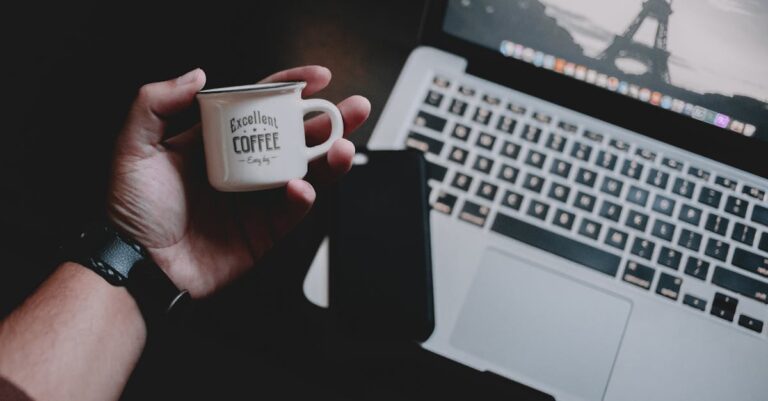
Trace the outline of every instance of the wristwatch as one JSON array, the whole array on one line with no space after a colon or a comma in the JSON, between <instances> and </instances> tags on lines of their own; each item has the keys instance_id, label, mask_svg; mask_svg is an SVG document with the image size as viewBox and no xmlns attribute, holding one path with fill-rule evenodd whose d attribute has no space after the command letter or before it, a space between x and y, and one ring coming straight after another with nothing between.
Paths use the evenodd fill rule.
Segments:
<instances>
[{"instance_id":1,"label":"wristwatch","mask_svg":"<svg viewBox=\"0 0 768 401\"><path fill-rule=\"evenodd\" d=\"M126 235L119 232L108 224L92 224L80 232L78 236L67 241L60 248L60 261L72 261L91 269L112 285L125 287L134 298L149 328L168 320L174 320L188 313L191 299L187 291L178 289L163 271L151 258L144 247Z\"/></svg>"}]
</instances>

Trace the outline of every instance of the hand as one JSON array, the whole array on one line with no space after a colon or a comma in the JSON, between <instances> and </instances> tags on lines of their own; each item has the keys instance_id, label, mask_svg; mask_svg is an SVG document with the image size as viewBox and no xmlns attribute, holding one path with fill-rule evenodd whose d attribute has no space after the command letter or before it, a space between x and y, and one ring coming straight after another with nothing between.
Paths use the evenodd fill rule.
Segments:
<instances>
[{"instance_id":1,"label":"hand","mask_svg":"<svg viewBox=\"0 0 768 401\"><path fill-rule=\"evenodd\" d=\"M205 84L205 73L196 69L174 80L149 84L141 88L122 131L117 139L108 205L108 212L112 222L146 247L155 261L179 288L187 289L193 297L206 296L239 276L255 264L273 244L293 228L311 208L316 196L313 186L309 182L299 179L290 181L284 189L268 193L224 193L214 190L208 183L204 165L200 125L178 134L166 132L167 122L173 115L193 106L195 95ZM355 147L347 139L339 139L332 146L326 157L311 163L308 180L316 183L335 179L349 171ZM301 95L309 96L327 86L331 78L331 72L324 67L308 66L279 72L263 80L267 82L304 80L308 83ZM367 120L371 104L362 96L352 96L338 104L344 121L345 137ZM330 132L330 122L325 114L306 121L305 126L308 144L323 142Z\"/></svg>"}]
</instances>

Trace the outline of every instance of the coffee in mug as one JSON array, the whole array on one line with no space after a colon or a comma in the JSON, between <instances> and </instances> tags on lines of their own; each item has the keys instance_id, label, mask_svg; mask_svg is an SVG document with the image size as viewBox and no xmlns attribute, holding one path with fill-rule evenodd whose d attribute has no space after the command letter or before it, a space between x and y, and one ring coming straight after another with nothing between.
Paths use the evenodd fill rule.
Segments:
<instances>
[{"instance_id":1,"label":"coffee in mug","mask_svg":"<svg viewBox=\"0 0 768 401\"><path fill-rule=\"evenodd\" d=\"M219 191L234 192L262 190L284 186L292 179L306 176L308 163L326 154L335 140L342 137L344 123L337 107L329 101L321 99L301 99L301 91L306 86L306 82L282 82L202 90L196 95L200 105L207 172L210 184ZM325 142L308 148L305 140L304 115L311 112L323 112L329 115L331 123L331 134Z\"/></svg>"}]
</instances>

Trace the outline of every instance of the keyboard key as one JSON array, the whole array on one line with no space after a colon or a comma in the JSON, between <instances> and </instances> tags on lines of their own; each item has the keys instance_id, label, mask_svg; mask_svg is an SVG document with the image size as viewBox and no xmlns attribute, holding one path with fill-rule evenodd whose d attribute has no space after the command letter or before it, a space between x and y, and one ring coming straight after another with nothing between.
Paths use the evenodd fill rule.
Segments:
<instances>
[{"instance_id":1,"label":"keyboard key","mask_svg":"<svg viewBox=\"0 0 768 401\"><path fill-rule=\"evenodd\" d=\"M712 316L713 315L732 322L735 312L738 303L737 299L718 292L715 295L711 311Z\"/></svg>"},{"instance_id":2,"label":"keyboard key","mask_svg":"<svg viewBox=\"0 0 768 401\"><path fill-rule=\"evenodd\" d=\"M498 178L511 184L514 184L518 176L519 171L517 168L504 164L500 170L498 176Z\"/></svg>"},{"instance_id":3,"label":"keyboard key","mask_svg":"<svg viewBox=\"0 0 768 401\"><path fill-rule=\"evenodd\" d=\"M540 193L543 186L544 180L543 178L533 174L528 173L524 181L523 187L537 193Z\"/></svg>"},{"instance_id":4,"label":"keyboard key","mask_svg":"<svg viewBox=\"0 0 768 401\"><path fill-rule=\"evenodd\" d=\"M675 170L680 171L682 171L683 166L682 162L678 161L677 160L665 157L664 159L663 157L662 163L663 165Z\"/></svg>"},{"instance_id":5,"label":"keyboard key","mask_svg":"<svg viewBox=\"0 0 768 401\"><path fill-rule=\"evenodd\" d=\"M551 198L564 203L567 203L568 196L570 192L570 188L564 185L553 183L550 188L548 196Z\"/></svg>"},{"instance_id":6,"label":"keyboard key","mask_svg":"<svg viewBox=\"0 0 768 401\"><path fill-rule=\"evenodd\" d=\"M521 147L513 142L506 141L501 148L500 152L502 156L504 156L514 160L518 157Z\"/></svg>"},{"instance_id":7,"label":"keyboard key","mask_svg":"<svg viewBox=\"0 0 768 401\"><path fill-rule=\"evenodd\" d=\"M739 316L738 324L743 327L758 333L761 333L763 328L763 321L751 317L743 314Z\"/></svg>"},{"instance_id":8,"label":"keyboard key","mask_svg":"<svg viewBox=\"0 0 768 401\"><path fill-rule=\"evenodd\" d=\"M512 134L517 124L516 120L510 117L506 116L502 116L499 120L496 128L500 131L510 134Z\"/></svg>"},{"instance_id":9,"label":"keyboard key","mask_svg":"<svg viewBox=\"0 0 768 401\"><path fill-rule=\"evenodd\" d=\"M725 262L730 246L728 244L722 241L711 238L709 238L705 250L706 255L717 259Z\"/></svg>"},{"instance_id":10,"label":"keyboard key","mask_svg":"<svg viewBox=\"0 0 768 401\"><path fill-rule=\"evenodd\" d=\"M541 129L531 125L526 125L521 135L522 139L526 140L526 141L534 143L538 143L542 131Z\"/></svg>"},{"instance_id":11,"label":"keyboard key","mask_svg":"<svg viewBox=\"0 0 768 401\"><path fill-rule=\"evenodd\" d=\"M451 150L448 155L448 160L463 166L467 159L468 155L468 151L459 147L454 146Z\"/></svg>"},{"instance_id":12,"label":"keyboard key","mask_svg":"<svg viewBox=\"0 0 768 401\"><path fill-rule=\"evenodd\" d=\"M629 260L626 264L622 280L629 283L644 289L649 289L653 280L655 270L652 268Z\"/></svg>"},{"instance_id":13,"label":"keyboard key","mask_svg":"<svg viewBox=\"0 0 768 401\"><path fill-rule=\"evenodd\" d=\"M446 192L440 191L437 198L434 203L433 206L434 209L443 213L450 215L457 201L457 197Z\"/></svg>"},{"instance_id":14,"label":"keyboard key","mask_svg":"<svg viewBox=\"0 0 768 401\"><path fill-rule=\"evenodd\" d=\"M585 236L594 240L597 240L601 230L602 225L595 221L589 219L583 218L579 230L579 234Z\"/></svg>"},{"instance_id":15,"label":"keyboard key","mask_svg":"<svg viewBox=\"0 0 768 401\"><path fill-rule=\"evenodd\" d=\"M578 127L574 124L569 123L561 120L562 121L559 121L557 125L562 131L570 133L575 133L578 129Z\"/></svg>"},{"instance_id":16,"label":"keyboard key","mask_svg":"<svg viewBox=\"0 0 768 401\"><path fill-rule=\"evenodd\" d=\"M650 260L653 253L656 244L651 241L636 237L634 241L632 246L631 253L642 258Z\"/></svg>"},{"instance_id":17,"label":"keyboard key","mask_svg":"<svg viewBox=\"0 0 768 401\"><path fill-rule=\"evenodd\" d=\"M705 229L711 232L724 236L728 228L729 220L726 218L710 213L707 218L705 225Z\"/></svg>"},{"instance_id":18,"label":"keyboard key","mask_svg":"<svg viewBox=\"0 0 768 401\"><path fill-rule=\"evenodd\" d=\"M671 241L674 235L675 227L673 224L657 219L656 219L653 226L651 233L653 236L669 241Z\"/></svg>"},{"instance_id":19,"label":"keyboard key","mask_svg":"<svg viewBox=\"0 0 768 401\"><path fill-rule=\"evenodd\" d=\"M685 268L684 272L688 275L703 281L706 281L709 268L710 264L707 262L695 257L688 257Z\"/></svg>"},{"instance_id":20,"label":"keyboard key","mask_svg":"<svg viewBox=\"0 0 768 401\"><path fill-rule=\"evenodd\" d=\"M603 134L599 133L589 130L585 130L584 133L584 137L590 140L601 144L604 138Z\"/></svg>"},{"instance_id":21,"label":"keyboard key","mask_svg":"<svg viewBox=\"0 0 768 401\"><path fill-rule=\"evenodd\" d=\"M532 118L538 121L543 124L547 124L551 123L552 119L553 118L549 115L541 112L535 112L532 114Z\"/></svg>"},{"instance_id":22,"label":"keyboard key","mask_svg":"<svg viewBox=\"0 0 768 401\"><path fill-rule=\"evenodd\" d=\"M519 115L523 115L525 114L527 110L524 106L512 103L508 103L506 109L514 113Z\"/></svg>"},{"instance_id":23,"label":"keyboard key","mask_svg":"<svg viewBox=\"0 0 768 401\"><path fill-rule=\"evenodd\" d=\"M532 150L530 150L525 161L526 164L541 169L546 160L546 156L542 153Z\"/></svg>"},{"instance_id":24,"label":"keyboard key","mask_svg":"<svg viewBox=\"0 0 768 401\"><path fill-rule=\"evenodd\" d=\"M643 169L643 165L634 160L628 160L630 159L624 161L623 167L621 173L626 176L637 179L639 179Z\"/></svg>"},{"instance_id":25,"label":"keyboard key","mask_svg":"<svg viewBox=\"0 0 768 401\"><path fill-rule=\"evenodd\" d=\"M687 305L697 309L701 311L705 311L707 302L706 301L702 299L689 294L686 294L683 299L683 303Z\"/></svg>"},{"instance_id":26,"label":"keyboard key","mask_svg":"<svg viewBox=\"0 0 768 401\"><path fill-rule=\"evenodd\" d=\"M426 164L428 178L441 182L445 177L447 173L448 169L446 167L427 161Z\"/></svg>"},{"instance_id":27,"label":"keyboard key","mask_svg":"<svg viewBox=\"0 0 768 401\"><path fill-rule=\"evenodd\" d=\"M472 177L461 173L457 172L454 176L452 183L452 186L463 191L467 191L472 183Z\"/></svg>"},{"instance_id":28,"label":"keyboard key","mask_svg":"<svg viewBox=\"0 0 768 401\"><path fill-rule=\"evenodd\" d=\"M657 259L658 263L664 266L669 267L675 270L678 269L681 261L682 255L681 253L665 246L661 250Z\"/></svg>"},{"instance_id":29,"label":"keyboard key","mask_svg":"<svg viewBox=\"0 0 768 401\"><path fill-rule=\"evenodd\" d=\"M614 247L623 251L627 243L628 234L622 231L610 228L606 237L605 242L608 245Z\"/></svg>"},{"instance_id":30,"label":"keyboard key","mask_svg":"<svg viewBox=\"0 0 768 401\"><path fill-rule=\"evenodd\" d=\"M474 96L476 92L475 89L463 85L459 87L458 92L465 96L472 97Z\"/></svg>"},{"instance_id":31,"label":"keyboard key","mask_svg":"<svg viewBox=\"0 0 768 401\"><path fill-rule=\"evenodd\" d=\"M682 284L682 279L666 273L662 272L659 279L656 289L656 293L668 298L676 301L678 299L679 295L680 288Z\"/></svg>"},{"instance_id":32,"label":"keyboard key","mask_svg":"<svg viewBox=\"0 0 768 401\"><path fill-rule=\"evenodd\" d=\"M441 93L435 91L429 90L425 98L424 103L428 104L435 107L439 107L444 97Z\"/></svg>"},{"instance_id":33,"label":"keyboard key","mask_svg":"<svg viewBox=\"0 0 768 401\"><path fill-rule=\"evenodd\" d=\"M654 168L651 169L646 181L649 184L655 187L662 189L666 189L669 179L669 174Z\"/></svg>"},{"instance_id":34,"label":"keyboard key","mask_svg":"<svg viewBox=\"0 0 768 401\"><path fill-rule=\"evenodd\" d=\"M451 135L452 138L455 138L466 142L468 138L471 131L470 127L460 124L456 124L453 129Z\"/></svg>"},{"instance_id":35,"label":"keyboard key","mask_svg":"<svg viewBox=\"0 0 768 401\"><path fill-rule=\"evenodd\" d=\"M625 160L621 172L622 175L632 178L637 179L642 175L643 165L635 160Z\"/></svg>"},{"instance_id":36,"label":"keyboard key","mask_svg":"<svg viewBox=\"0 0 768 401\"><path fill-rule=\"evenodd\" d=\"M477 155L475 161L473 165L473 169L482 173L489 174L495 162L491 159L483 156Z\"/></svg>"},{"instance_id":37,"label":"keyboard key","mask_svg":"<svg viewBox=\"0 0 768 401\"><path fill-rule=\"evenodd\" d=\"M703 204L710 206L714 208L718 208L722 196L721 192L715 189L707 187L703 187L699 197L698 201Z\"/></svg>"},{"instance_id":38,"label":"keyboard key","mask_svg":"<svg viewBox=\"0 0 768 401\"><path fill-rule=\"evenodd\" d=\"M525 243L613 277L617 272L620 261L620 257L558 234L535 225L527 223L498 212L497 216L491 227L493 231Z\"/></svg>"},{"instance_id":39,"label":"keyboard key","mask_svg":"<svg viewBox=\"0 0 768 401\"><path fill-rule=\"evenodd\" d=\"M646 228L648 221L649 217L644 214L634 210L630 210L625 221L625 225L631 228L644 232Z\"/></svg>"},{"instance_id":40,"label":"keyboard key","mask_svg":"<svg viewBox=\"0 0 768 401\"><path fill-rule=\"evenodd\" d=\"M768 284L764 282L756 280L726 269L717 265L712 278L712 283L721 287L743 295L763 303L768 303Z\"/></svg>"},{"instance_id":41,"label":"keyboard key","mask_svg":"<svg viewBox=\"0 0 768 401\"><path fill-rule=\"evenodd\" d=\"M602 217L613 221L618 222L622 209L620 205L604 200L602 203L599 214Z\"/></svg>"},{"instance_id":42,"label":"keyboard key","mask_svg":"<svg viewBox=\"0 0 768 401\"><path fill-rule=\"evenodd\" d=\"M679 213L678 218L682 221L686 222L695 226L698 226L703 212L699 209L689 205L683 205Z\"/></svg>"},{"instance_id":43,"label":"keyboard key","mask_svg":"<svg viewBox=\"0 0 768 401\"><path fill-rule=\"evenodd\" d=\"M562 160L555 159L550 170L550 172L559 176L567 179L569 175L571 168L571 164Z\"/></svg>"},{"instance_id":44,"label":"keyboard key","mask_svg":"<svg viewBox=\"0 0 768 401\"><path fill-rule=\"evenodd\" d=\"M492 202L495 200L496 193L498 192L498 186L484 181L479 186L477 192L477 196L483 198Z\"/></svg>"},{"instance_id":45,"label":"keyboard key","mask_svg":"<svg viewBox=\"0 0 768 401\"><path fill-rule=\"evenodd\" d=\"M433 84L441 88L448 88L450 85L450 81L443 77L437 76L436 75L433 79Z\"/></svg>"},{"instance_id":46,"label":"keyboard key","mask_svg":"<svg viewBox=\"0 0 768 401\"><path fill-rule=\"evenodd\" d=\"M649 193L647 190L641 189L635 186L631 186L627 195L627 201L644 207L646 204L648 199Z\"/></svg>"},{"instance_id":47,"label":"keyboard key","mask_svg":"<svg viewBox=\"0 0 768 401\"><path fill-rule=\"evenodd\" d=\"M475 122L483 125L487 125L492 116L493 113L489 110L481 107L477 107L477 108L472 119Z\"/></svg>"},{"instance_id":48,"label":"keyboard key","mask_svg":"<svg viewBox=\"0 0 768 401\"><path fill-rule=\"evenodd\" d=\"M608 177L604 177L601 189L602 192L619 198L623 185L621 181Z\"/></svg>"},{"instance_id":49,"label":"keyboard key","mask_svg":"<svg viewBox=\"0 0 768 401\"><path fill-rule=\"evenodd\" d=\"M735 240L750 246L753 244L756 234L756 229L737 222L734 227L734 229L731 238Z\"/></svg>"},{"instance_id":50,"label":"keyboard key","mask_svg":"<svg viewBox=\"0 0 768 401\"><path fill-rule=\"evenodd\" d=\"M678 241L678 245L680 245L684 247L697 252L700 248L702 240L702 235L688 230L684 228Z\"/></svg>"},{"instance_id":51,"label":"keyboard key","mask_svg":"<svg viewBox=\"0 0 768 401\"><path fill-rule=\"evenodd\" d=\"M579 191L574 200L574 206L580 209L590 212L594 209L596 197Z\"/></svg>"},{"instance_id":52,"label":"keyboard key","mask_svg":"<svg viewBox=\"0 0 768 401\"><path fill-rule=\"evenodd\" d=\"M496 137L490 134L483 132L481 132L477 138L476 145L481 148L491 151L496 141Z\"/></svg>"},{"instance_id":53,"label":"keyboard key","mask_svg":"<svg viewBox=\"0 0 768 401\"><path fill-rule=\"evenodd\" d=\"M482 98L482 101L492 106L498 106L500 103L500 99L497 97L486 94L484 94Z\"/></svg>"},{"instance_id":54,"label":"keyboard key","mask_svg":"<svg viewBox=\"0 0 768 401\"><path fill-rule=\"evenodd\" d=\"M438 132L442 133L443 130L448 120L434 115L426 112L420 111L415 119L414 124L417 126L426 127Z\"/></svg>"},{"instance_id":55,"label":"keyboard key","mask_svg":"<svg viewBox=\"0 0 768 401\"><path fill-rule=\"evenodd\" d=\"M675 205L675 201L669 198L660 195L656 195L653 204L652 209L657 212L661 213L668 216L671 216Z\"/></svg>"},{"instance_id":56,"label":"keyboard key","mask_svg":"<svg viewBox=\"0 0 768 401\"><path fill-rule=\"evenodd\" d=\"M596 179L597 175L592 171L584 168L580 168L575 178L577 183L587 186L591 188L594 186Z\"/></svg>"},{"instance_id":57,"label":"keyboard key","mask_svg":"<svg viewBox=\"0 0 768 401\"><path fill-rule=\"evenodd\" d=\"M610 146L617 150L625 152L629 149L630 145L627 143L623 141L615 139L611 139L609 143Z\"/></svg>"},{"instance_id":58,"label":"keyboard key","mask_svg":"<svg viewBox=\"0 0 768 401\"><path fill-rule=\"evenodd\" d=\"M579 142L575 142L571 151L571 156L583 161L588 161L590 157L592 151L592 147L588 145Z\"/></svg>"},{"instance_id":59,"label":"keyboard key","mask_svg":"<svg viewBox=\"0 0 768 401\"><path fill-rule=\"evenodd\" d=\"M542 220L546 220L546 217L550 206L540 201L532 200L529 205L527 213L528 215Z\"/></svg>"},{"instance_id":60,"label":"keyboard key","mask_svg":"<svg viewBox=\"0 0 768 401\"><path fill-rule=\"evenodd\" d=\"M507 190L501 200L501 204L505 206L515 210L519 210L523 200L523 195L512 191Z\"/></svg>"},{"instance_id":61,"label":"keyboard key","mask_svg":"<svg viewBox=\"0 0 768 401\"><path fill-rule=\"evenodd\" d=\"M458 99L453 99L449 108L449 112L455 115L462 116L464 115L467 109L468 103Z\"/></svg>"},{"instance_id":62,"label":"keyboard key","mask_svg":"<svg viewBox=\"0 0 768 401\"><path fill-rule=\"evenodd\" d=\"M765 199L765 191L751 186L745 185L742 188L742 193L743 193L753 198L757 199L761 201Z\"/></svg>"},{"instance_id":63,"label":"keyboard key","mask_svg":"<svg viewBox=\"0 0 768 401\"><path fill-rule=\"evenodd\" d=\"M731 214L741 217L745 217L748 204L747 202L741 199L732 196L728 196L725 206L725 211Z\"/></svg>"},{"instance_id":64,"label":"keyboard key","mask_svg":"<svg viewBox=\"0 0 768 401\"><path fill-rule=\"evenodd\" d=\"M428 152L437 155L439 155L444 145L442 141L437 140L411 131L407 140L406 141L406 145L409 147L414 148L423 152Z\"/></svg>"},{"instance_id":65,"label":"keyboard key","mask_svg":"<svg viewBox=\"0 0 768 401\"><path fill-rule=\"evenodd\" d=\"M656 153L653 152L649 150L640 148L637 148L635 152L636 155L639 156L644 159L652 162L654 161L656 157Z\"/></svg>"},{"instance_id":66,"label":"keyboard key","mask_svg":"<svg viewBox=\"0 0 768 401\"><path fill-rule=\"evenodd\" d=\"M768 208L763 207L758 205L754 205L754 207L751 219L755 222L757 222L763 225L768 226Z\"/></svg>"},{"instance_id":67,"label":"keyboard key","mask_svg":"<svg viewBox=\"0 0 768 401\"><path fill-rule=\"evenodd\" d=\"M716 184L729 189L734 190L736 189L737 184L734 180L720 176L716 176L715 181Z\"/></svg>"},{"instance_id":68,"label":"keyboard key","mask_svg":"<svg viewBox=\"0 0 768 401\"><path fill-rule=\"evenodd\" d=\"M596 163L598 166L611 171L614 169L617 162L618 157L611 153L604 151L600 151L597 158Z\"/></svg>"},{"instance_id":69,"label":"keyboard key","mask_svg":"<svg viewBox=\"0 0 768 401\"><path fill-rule=\"evenodd\" d=\"M695 184L689 181L685 180L681 178L676 178L673 187L673 191L674 193L689 199L692 198L693 192L695 188Z\"/></svg>"},{"instance_id":70,"label":"keyboard key","mask_svg":"<svg viewBox=\"0 0 768 401\"><path fill-rule=\"evenodd\" d=\"M768 252L768 233L763 233L761 236L760 243L759 241L758 248L764 251Z\"/></svg>"},{"instance_id":71,"label":"keyboard key","mask_svg":"<svg viewBox=\"0 0 768 401\"><path fill-rule=\"evenodd\" d=\"M479 205L469 201L465 201L464 205L459 215L459 219L481 227L483 227L490 212L488 207Z\"/></svg>"},{"instance_id":72,"label":"keyboard key","mask_svg":"<svg viewBox=\"0 0 768 401\"><path fill-rule=\"evenodd\" d=\"M762 256L737 247L734 252L731 264L748 271L752 272L764 277L768 277L768 257Z\"/></svg>"},{"instance_id":73,"label":"keyboard key","mask_svg":"<svg viewBox=\"0 0 768 401\"><path fill-rule=\"evenodd\" d=\"M554 150L558 152L562 152L567 142L566 138L563 136L553 132L550 135L546 143L546 147L550 149Z\"/></svg>"},{"instance_id":74,"label":"keyboard key","mask_svg":"<svg viewBox=\"0 0 768 401\"><path fill-rule=\"evenodd\" d=\"M703 180L708 181L710 174L709 172L699 168L693 167L689 167L688 172L688 174L695 177Z\"/></svg>"},{"instance_id":75,"label":"keyboard key","mask_svg":"<svg viewBox=\"0 0 768 401\"><path fill-rule=\"evenodd\" d=\"M553 224L569 230L572 228L575 217L574 213L567 212L561 209L558 209L555 214L553 220Z\"/></svg>"}]
</instances>

